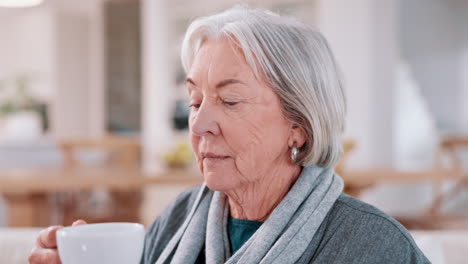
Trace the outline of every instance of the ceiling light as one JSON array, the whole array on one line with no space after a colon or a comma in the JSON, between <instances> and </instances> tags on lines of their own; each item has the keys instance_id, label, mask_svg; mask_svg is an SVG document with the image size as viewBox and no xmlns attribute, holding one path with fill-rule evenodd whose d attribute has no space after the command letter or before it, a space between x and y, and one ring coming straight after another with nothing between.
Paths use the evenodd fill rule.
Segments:
<instances>
[{"instance_id":1,"label":"ceiling light","mask_svg":"<svg viewBox=\"0 0 468 264\"><path fill-rule=\"evenodd\" d=\"M11 7L15 8L26 7L30 7L35 6L41 4L43 0L0 0L0 7Z\"/></svg>"}]
</instances>

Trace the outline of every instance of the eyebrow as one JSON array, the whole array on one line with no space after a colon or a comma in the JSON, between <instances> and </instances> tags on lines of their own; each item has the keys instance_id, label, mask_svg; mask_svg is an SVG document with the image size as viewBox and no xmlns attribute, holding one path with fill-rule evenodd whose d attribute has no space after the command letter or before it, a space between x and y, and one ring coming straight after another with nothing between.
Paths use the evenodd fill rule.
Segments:
<instances>
[{"instance_id":1,"label":"eyebrow","mask_svg":"<svg viewBox=\"0 0 468 264\"><path fill-rule=\"evenodd\" d=\"M239 80L235 79L226 79L221 81L214 87L217 89L219 89L228 85L235 84L240 84L245 85L247 84ZM187 78L186 81L186 83L189 83L195 86L196 86L195 82L190 78Z\"/></svg>"},{"instance_id":2,"label":"eyebrow","mask_svg":"<svg viewBox=\"0 0 468 264\"><path fill-rule=\"evenodd\" d=\"M224 80L218 83L215 87L218 89L228 85L235 84L239 84L246 85L245 83L239 80L235 79L228 79Z\"/></svg>"},{"instance_id":3,"label":"eyebrow","mask_svg":"<svg viewBox=\"0 0 468 264\"><path fill-rule=\"evenodd\" d=\"M189 83L195 86L196 86L195 82L190 78L186 78L186 83Z\"/></svg>"}]
</instances>

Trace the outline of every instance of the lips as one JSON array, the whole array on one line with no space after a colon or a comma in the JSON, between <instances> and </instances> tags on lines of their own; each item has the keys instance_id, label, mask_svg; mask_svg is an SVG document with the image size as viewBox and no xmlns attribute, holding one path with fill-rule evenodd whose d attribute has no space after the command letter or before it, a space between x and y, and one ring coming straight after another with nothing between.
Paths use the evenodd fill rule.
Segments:
<instances>
[{"instance_id":1,"label":"lips","mask_svg":"<svg viewBox=\"0 0 468 264\"><path fill-rule=\"evenodd\" d=\"M203 159L216 160L223 160L229 157L229 156L217 154L210 152L202 152L201 155L202 153L202 157Z\"/></svg>"}]
</instances>

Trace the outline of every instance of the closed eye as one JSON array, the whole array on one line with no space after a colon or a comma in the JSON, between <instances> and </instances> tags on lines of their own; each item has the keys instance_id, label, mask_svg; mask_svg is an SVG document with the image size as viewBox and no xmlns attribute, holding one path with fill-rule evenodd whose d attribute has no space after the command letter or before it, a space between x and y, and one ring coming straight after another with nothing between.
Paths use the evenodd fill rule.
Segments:
<instances>
[{"instance_id":1,"label":"closed eye","mask_svg":"<svg viewBox=\"0 0 468 264\"><path fill-rule=\"evenodd\" d=\"M233 106L238 104L240 102L234 101L223 101L223 104L230 106Z\"/></svg>"},{"instance_id":2,"label":"closed eye","mask_svg":"<svg viewBox=\"0 0 468 264\"><path fill-rule=\"evenodd\" d=\"M197 109L202 105L198 103L193 103L189 105L190 108L194 108Z\"/></svg>"}]
</instances>

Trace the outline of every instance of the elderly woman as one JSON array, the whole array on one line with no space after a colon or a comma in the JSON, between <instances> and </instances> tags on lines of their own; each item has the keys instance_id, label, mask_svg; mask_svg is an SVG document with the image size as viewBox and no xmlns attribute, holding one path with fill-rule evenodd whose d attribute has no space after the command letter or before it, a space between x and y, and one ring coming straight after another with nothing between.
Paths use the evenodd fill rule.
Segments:
<instances>
[{"instance_id":1,"label":"elderly woman","mask_svg":"<svg viewBox=\"0 0 468 264\"><path fill-rule=\"evenodd\" d=\"M195 20L188 29L182 47L182 63L187 73L186 86L191 99L189 124L191 141L205 184L182 193L148 229L142 264L181 263L429 263L406 230L398 222L375 208L342 193L343 182L332 168L338 161L342 152L341 137L344 126L346 109L345 96L337 65L326 41L320 33L297 21L268 12L243 8L234 8L219 14ZM54 239L56 227L43 232L30 257L31 263L50 263L58 259Z\"/></svg>"}]
</instances>

